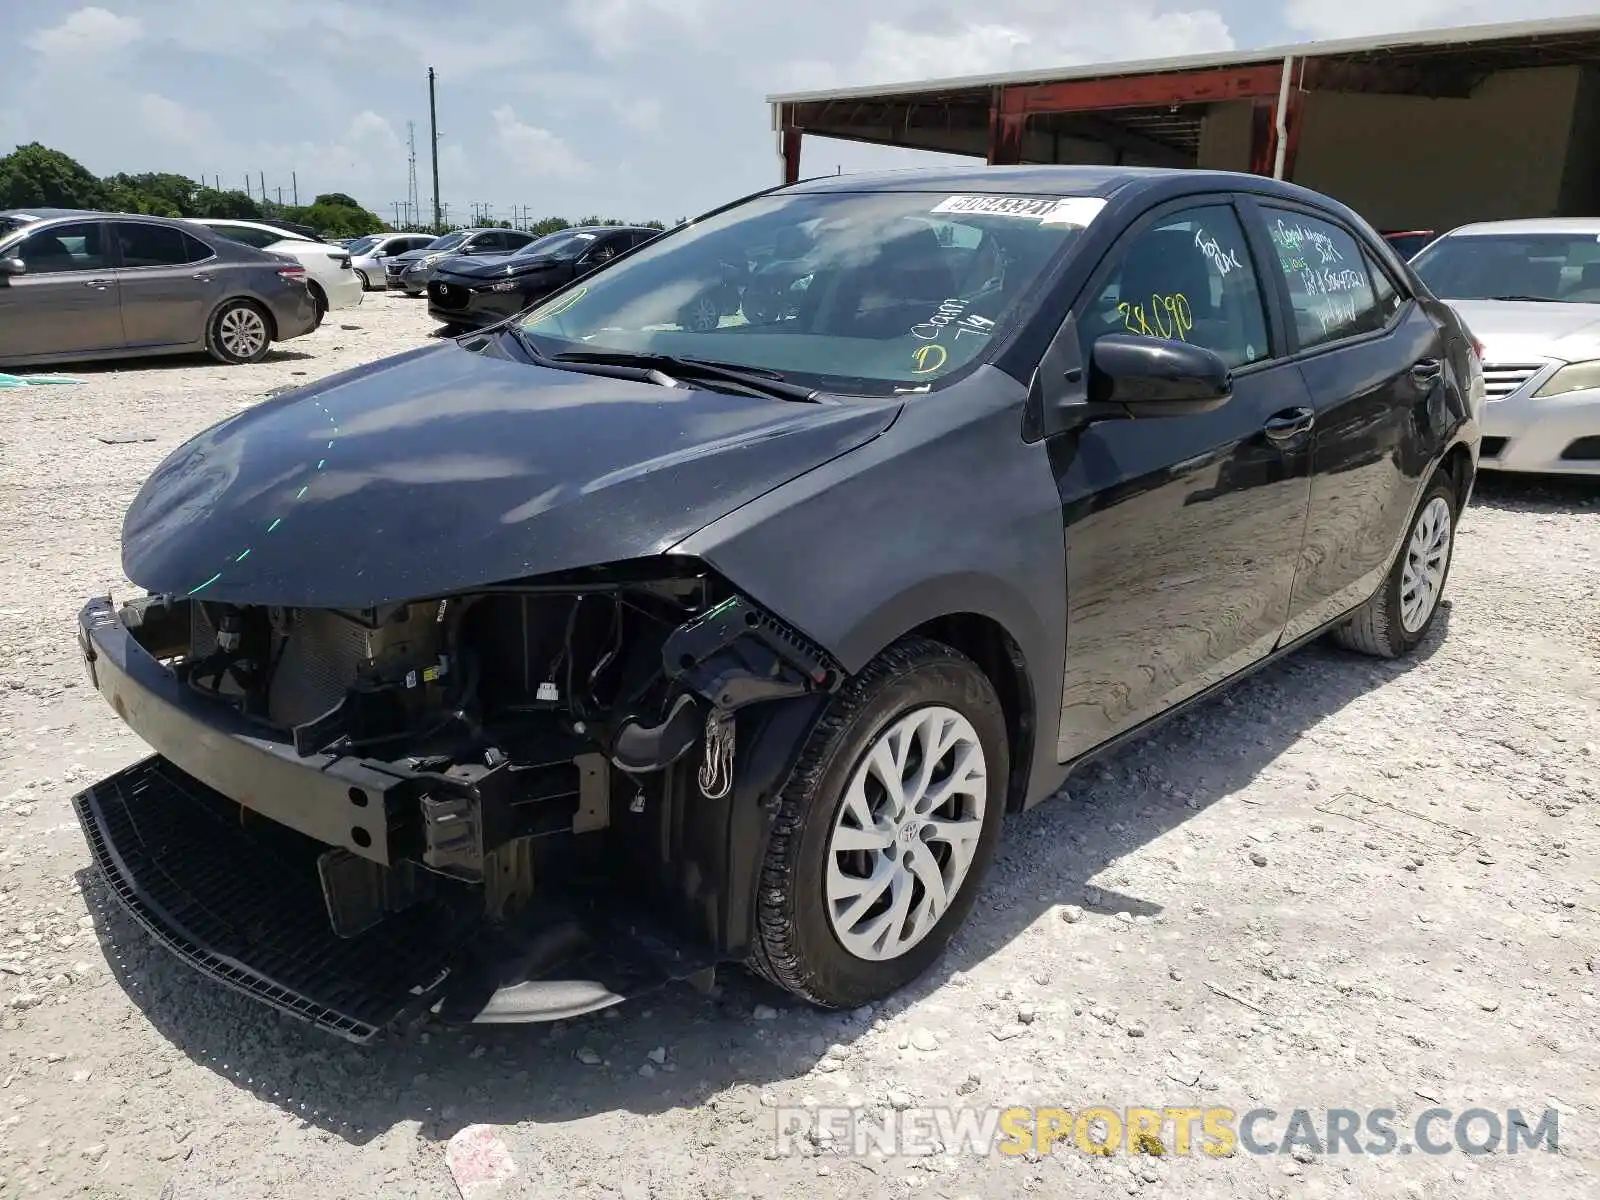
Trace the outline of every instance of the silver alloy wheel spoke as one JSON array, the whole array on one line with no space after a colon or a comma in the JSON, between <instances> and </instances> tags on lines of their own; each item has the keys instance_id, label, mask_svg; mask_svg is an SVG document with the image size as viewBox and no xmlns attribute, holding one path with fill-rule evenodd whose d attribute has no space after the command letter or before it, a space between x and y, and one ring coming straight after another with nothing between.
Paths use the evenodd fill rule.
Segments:
<instances>
[{"instance_id":1,"label":"silver alloy wheel spoke","mask_svg":"<svg viewBox=\"0 0 1600 1200\"><path fill-rule=\"evenodd\" d=\"M834 821L827 852L824 893L832 931L847 951L859 958L878 961L899 957L926 938L953 903L977 853L988 796L985 755L975 728L962 714L944 706L929 706L903 715L879 736L858 762Z\"/></svg>"},{"instance_id":2,"label":"silver alloy wheel spoke","mask_svg":"<svg viewBox=\"0 0 1600 1200\"><path fill-rule=\"evenodd\" d=\"M1424 626L1436 607L1441 593L1449 559L1452 516L1449 504L1443 497L1434 496L1424 508L1415 525L1406 549L1400 589L1402 627L1409 633L1415 633Z\"/></svg>"},{"instance_id":3,"label":"silver alloy wheel spoke","mask_svg":"<svg viewBox=\"0 0 1600 1200\"><path fill-rule=\"evenodd\" d=\"M250 358L259 351L266 337L265 326L260 315L250 308L234 308L223 315L220 325L221 338L224 348L235 357Z\"/></svg>"}]
</instances>

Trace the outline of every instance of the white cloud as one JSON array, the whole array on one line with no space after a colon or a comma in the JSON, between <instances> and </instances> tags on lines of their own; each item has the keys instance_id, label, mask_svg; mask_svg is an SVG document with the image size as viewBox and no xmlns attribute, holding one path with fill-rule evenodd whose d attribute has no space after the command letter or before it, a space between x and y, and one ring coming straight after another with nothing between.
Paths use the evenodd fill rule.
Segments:
<instances>
[{"instance_id":1,"label":"white cloud","mask_svg":"<svg viewBox=\"0 0 1600 1200\"><path fill-rule=\"evenodd\" d=\"M495 126L495 138L500 150L517 170L526 177L560 180L570 180L588 174L589 166L564 140L551 131L523 122L508 104L493 109L492 116Z\"/></svg>"},{"instance_id":2,"label":"white cloud","mask_svg":"<svg viewBox=\"0 0 1600 1200\"><path fill-rule=\"evenodd\" d=\"M76 10L58 25L38 31L29 38L27 43L30 48L47 58L76 59L105 54L123 49L140 38L143 25L138 18L120 16L101 7L91 6Z\"/></svg>"},{"instance_id":3,"label":"white cloud","mask_svg":"<svg viewBox=\"0 0 1600 1200\"><path fill-rule=\"evenodd\" d=\"M137 98L138 115L146 130L159 139L184 145L208 145L216 135L214 123L205 114L193 111L166 97L155 93L144 93Z\"/></svg>"},{"instance_id":4,"label":"white cloud","mask_svg":"<svg viewBox=\"0 0 1600 1200\"><path fill-rule=\"evenodd\" d=\"M716 12L728 4L728 0L570 0L566 9L567 21L601 57L611 59L630 54L658 54L661 47L684 37L701 38L714 29L726 30L726 26L712 20Z\"/></svg>"},{"instance_id":5,"label":"white cloud","mask_svg":"<svg viewBox=\"0 0 1600 1200\"><path fill-rule=\"evenodd\" d=\"M660 101L650 97L642 97L629 101L613 100L613 109L619 120L625 125L640 132L652 133L658 131L662 126L664 111Z\"/></svg>"},{"instance_id":6,"label":"white cloud","mask_svg":"<svg viewBox=\"0 0 1600 1200\"><path fill-rule=\"evenodd\" d=\"M780 86L801 89L923 80L1062 67L1098 61L1157 58L1232 49L1235 41L1223 17L1213 9L1160 10L1145 4L1075 14L1070 21L1062 21L1058 8L1033 0L996 0L987 6L988 20L964 20L959 9L932 16L949 19L918 20L915 25L876 20L865 28L855 54L842 60L803 60L791 63Z\"/></svg>"},{"instance_id":7,"label":"white cloud","mask_svg":"<svg viewBox=\"0 0 1600 1200\"><path fill-rule=\"evenodd\" d=\"M1350 0L1332 6L1315 0L1286 0L1284 19L1297 34L1317 38L1341 38L1515 20L1528 20L1562 16L1586 15L1594 12L1594 0L1545 0L1528 8L1510 8L1500 0Z\"/></svg>"}]
</instances>

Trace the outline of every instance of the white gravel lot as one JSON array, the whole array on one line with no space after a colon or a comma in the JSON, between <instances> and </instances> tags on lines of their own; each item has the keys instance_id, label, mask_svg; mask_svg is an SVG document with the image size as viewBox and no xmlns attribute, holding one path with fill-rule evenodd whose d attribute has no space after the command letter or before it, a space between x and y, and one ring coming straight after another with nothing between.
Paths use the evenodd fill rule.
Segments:
<instances>
[{"instance_id":1,"label":"white gravel lot","mask_svg":"<svg viewBox=\"0 0 1600 1200\"><path fill-rule=\"evenodd\" d=\"M1594 1197L1600 1191L1600 485L1488 481L1461 527L1445 621L1414 661L1386 665L1317 646L1262 673L1072 782L1071 795L1009 822L1001 855L971 920L935 973L876 1013L821 1015L730 969L713 999L685 989L570 1024L461 1030L416 1026L365 1049L348 1046L224 991L177 964L106 900L69 807L74 790L146 753L86 684L73 638L75 610L93 592L129 593L117 555L120 514L149 470L184 438L276 389L423 343L433 330L419 301L375 295L252 368L181 359L83 369L87 386L0 392L0 910L0 1196L207 1197L448 1197L457 1194L444 1147L465 1126L491 1125L516 1171L497 1193L508 1197L873 1196L1466 1197ZM775 1108L840 1104L875 1113L936 1105L1274 1108L1257 1137L1280 1138L1291 1110L1394 1108L1401 1141L1426 1108L1558 1111L1560 1153L1227 1155L1084 1155L1070 1140L1043 1157L945 1152L914 1160L848 1156L818 1135L800 1156L774 1157Z\"/></svg>"}]
</instances>

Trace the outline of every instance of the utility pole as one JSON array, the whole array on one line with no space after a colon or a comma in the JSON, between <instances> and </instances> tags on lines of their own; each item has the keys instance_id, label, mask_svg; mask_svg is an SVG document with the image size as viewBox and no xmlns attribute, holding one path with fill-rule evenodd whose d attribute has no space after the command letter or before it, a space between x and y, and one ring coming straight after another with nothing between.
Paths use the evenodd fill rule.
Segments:
<instances>
[{"instance_id":1,"label":"utility pole","mask_svg":"<svg viewBox=\"0 0 1600 1200\"><path fill-rule=\"evenodd\" d=\"M401 201L391 201L395 216L395 228L401 228L400 211Z\"/></svg>"},{"instance_id":2,"label":"utility pole","mask_svg":"<svg viewBox=\"0 0 1600 1200\"><path fill-rule=\"evenodd\" d=\"M291 171L292 185L292 191L293 203L295 207L299 207L297 181L297 172Z\"/></svg>"},{"instance_id":3,"label":"utility pole","mask_svg":"<svg viewBox=\"0 0 1600 1200\"><path fill-rule=\"evenodd\" d=\"M430 66L428 70L431 144L431 159L435 234L442 233L442 227L438 164L438 136L436 112L435 70Z\"/></svg>"},{"instance_id":4,"label":"utility pole","mask_svg":"<svg viewBox=\"0 0 1600 1200\"><path fill-rule=\"evenodd\" d=\"M415 121L408 121L408 181L405 205L406 223L410 225L414 214L420 220L421 211L420 207L416 163L415 130Z\"/></svg>"},{"instance_id":5,"label":"utility pole","mask_svg":"<svg viewBox=\"0 0 1600 1200\"><path fill-rule=\"evenodd\" d=\"M261 200L264 205L267 200L267 192L264 180L264 171L259 173Z\"/></svg>"},{"instance_id":6,"label":"utility pole","mask_svg":"<svg viewBox=\"0 0 1600 1200\"><path fill-rule=\"evenodd\" d=\"M443 223L448 223L449 219L449 210L450 206L448 202L442 203L443 219ZM442 233L442 224L436 215L436 230ZM436 200L436 207L438 203Z\"/></svg>"},{"instance_id":7,"label":"utility pole","mask_svg":"<svg viewBox=\"0 0 1600 1200\"><path fill-rule=\"evenodd\" d=\"M251 183L247 172L244 177L245 183L245 191L248 199L254 200L254 198L251 192Z\"/></svg>"},{"instance_id":8,"label":"utility pole","mask_svg":"<svg viewBox=\"0 0 1600 1200\"><path fill-rule=\"evenodd\" d=\"M276 189L277 193L277 199L279 207L282 208L282 189L280 184Z\"/></svg>"}]
</instances>

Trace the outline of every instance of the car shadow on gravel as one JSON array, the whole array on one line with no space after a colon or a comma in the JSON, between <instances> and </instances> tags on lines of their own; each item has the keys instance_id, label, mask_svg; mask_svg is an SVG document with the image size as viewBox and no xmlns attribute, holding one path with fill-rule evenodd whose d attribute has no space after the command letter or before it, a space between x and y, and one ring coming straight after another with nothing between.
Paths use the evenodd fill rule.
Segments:
<instances>
[{"instance_id":1,"label":"car shadow on gravel","mask_svg":"<svg viewBox=\"0 0 1600 1200\"><path fill-rule=\"evenodd\" d=\"M1522 513L1567 513L1587 509L1600 510L1600 477L1542 476L1503 473L1490 471L1479 473L1469 508L1482 507Z\"/></svg>"},{"instance_id":2,"label":"car shadow on gravel","mask_svg":"<svg viewBox=\"0 0 1600 1200\"><path fill-rule=\"evenodd\" d=\"M78 874L116 980L164 1039L200 1065L296 1118L359 1145L406 1121L418 1121L422 1136L443 1140L466 1125L565 1121L616 1110L643 1116L701 1104L724 1093L718 1112L732 1121L765 1122L754 1089L807 1075L828 1045L848 1045L868 1028L849 1014L820 1012L734 967L723 968L711 996L677 985L599 1014L550 1025L447 1027L425 1018L362 1046L350 1045L206 980L156 945L114 902L97 871ZM1160 917L1160 900L1086 885L1115 862L1239 791L1320 721L1422 662L1439 647L1450 617L1444 606L1426 643L1400 663L1369 659L1319 644L1302 649L1073 775L1068 793L1008 819L1000 851L965 927L933 970L883 1007L897 1013L960 977L1064 904L1102 913ZM1069 981L1019 984L1036 996ZM174 1086L170 1076L144 1084L154 1092ZM995 1025L1009 1021L1012 1010L998 1004ZM987 1038L988 1028L972 1027L969 1036Z\"/></svg>"},{"instance_id":3,"label":"car shadow on gravel","mask_svg":"<svg viewBox=\"0 0 1600 1200\"><path fill-rule=\"evenodd\" d=\"M91 376L112 373L157 372L208 365L223 370L232 369L229 365L218 362L203 352L187 354L155 355L103 360L49 367L29 368L29 372L78 376ZM307 351L273 348L254 366L314 359L318 356Z\"/></svg>"}]
</instances>

